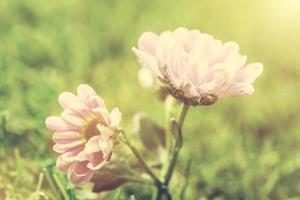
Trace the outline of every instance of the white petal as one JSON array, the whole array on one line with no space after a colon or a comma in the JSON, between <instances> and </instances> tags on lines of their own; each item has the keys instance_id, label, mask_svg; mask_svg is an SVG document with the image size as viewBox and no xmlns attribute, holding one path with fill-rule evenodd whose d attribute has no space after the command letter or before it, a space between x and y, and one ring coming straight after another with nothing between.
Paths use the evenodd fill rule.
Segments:
<instances>
[{"instance_id":1,"label":"white petal","mask_svg":"<svg viewBox=\"0 0 300 200\"><path fill-rule=\"evenodd\" d=\"M100 117L104 122L104 123L108 125L109 123L110 125L110 116L109 111L105 108L107 107L98 107L91 110Z\"/></svg>"},{"instance_id":2,"label":"white petal","mask_svg":"<svg viewBox=\"0 0 300 200\"><path fill-rule=\"evenodd\" d=\"M146 32L142 34L139 39L138 44L139 49L148 53L154 56L155 56L156 46L157 48L158 37L157 35L151 32Z\"/></svg>"},{"instance_id":3,"label":"white petal","mask_svg":"<svg viewBox=\"0 0 300 200\"><path fill-rule=\"evenodd\" d=\"M99 134L98 136L94 136L88 140L89 141L85 144L85 148L84 150L86 154L89 154L97 152L101 150L99 145L99 141L101 138L101 137Z\"/></svg>"},{"instance_id":4,"label":"white petal","mask_svg":"<svg viewBox=\"0 0 300 200\"><path fill-rule=\"evenodd\" d=\"M121 121L122 115L118 108L115 108L111 111L110 116L110 122L111 120L110 126L114 128L118 127Z\"/></svg>"},{"instance_id":5,"label":"white petal","mask_svg":"<svg viewBox=\"0 0 300 200\"><path fill-rule=\"evenodd\" d=\"M157 62L155 57L151 55L136 48L132 48L133 52L135 53L139 60L142 66L147 68L155 75L159 77L162 77L158 67Z\"/></svg>"},{"instance_id":6,"label":"white petal","mask_svg":"<svg viewBox=\"0 0 300 200\"><path fill-rule=\"evenodd\" d=\"M236 82L253 83L256 78L262 74L263 70L263 65L260 63L252 63L254 64L249 64L247 65L238 72L235 79Z\"/></svg>"},{"instance_id":7,"label":"white petal","mask_svg":"<svg viewBox=\"0 0 300 200\"><path fill-rule=\"evenodd\" d=\"M111 129L107 127L100 124L98 124L97 127L98 131L99 130L102 140L106 141L109 138L113 135L114 131Z\"/></svg>"}]
</instances>

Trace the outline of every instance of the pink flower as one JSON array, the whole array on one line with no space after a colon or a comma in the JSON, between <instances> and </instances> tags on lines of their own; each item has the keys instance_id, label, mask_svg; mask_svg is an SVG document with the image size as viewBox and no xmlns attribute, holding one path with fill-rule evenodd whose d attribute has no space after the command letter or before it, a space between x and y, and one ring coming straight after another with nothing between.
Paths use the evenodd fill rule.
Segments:
<instances>
[{"instance_id":1,"label":"pink flower","mask_svg":"<svg viewBox=\"0 0 300 200\"><path fill-rule=\"evenodd\" d=\"M110 113L106 108L103 101L96 93L93 88L88 85L80 85L77 90L77 95L70 92L65 92L61 93L58 99L59 103L64 110L60 116L52 116L47 118L45 123L46 123L47 128L54 132L53 137L53 141L56 143L53 148L57 153L60 153L56 163L58 169L63 172L66 172L69 180L74 184L78 186L87 183L93 177L94 171L99 169L109 162L118 131L121 118L121 114L118 108L114 108Z\"/></svg>"},{"instance_id":2,"label":"pink flower","mask_svg":"<svg viewBox=\"0 0 300 200\"><path fill-rule=\"evenodd\" d=\"M242 56L239 52L239 45L234 42L228 42L224 43L207 34L194 30L188 30L184 28L179 28L172 32L168 31L164 32L159 35L151 32L146 32L141 35L138 42L138 48L133 48L134 53L136 54L142 66L150 69L155 76L170 89L170 93L175 97L191 105L209 105L215 102L218 98L230 96L249 95L254 92L253 82L263 72L263 65L259 63L246 64L246 56Z\"/></svg>"}]
</instances>

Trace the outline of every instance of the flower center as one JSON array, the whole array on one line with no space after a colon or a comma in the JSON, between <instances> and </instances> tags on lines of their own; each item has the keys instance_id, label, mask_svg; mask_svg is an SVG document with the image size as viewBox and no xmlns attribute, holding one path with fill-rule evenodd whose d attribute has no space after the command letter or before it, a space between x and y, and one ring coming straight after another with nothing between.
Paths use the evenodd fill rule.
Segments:
<instances>
[{"instance_id":1,"label":"flower center","mask_svg":"<svg viewBox=\"0 0 300 200\"><path fill-rule=\"evenodd\" d=\"M216 102L218 98L217 97L217 96L213 94L210 94L206 96L200 98L200 103L205 106L211 105L212 104Z\"/></svg>"},{"instance_id":2,"label":"flower center","mask_svg":"<svg viewBox=\"0 0 300 200\"><path fill-rule=\"evenodd\" d=\"M100 133L97 127L97 124L102 123L100 119L101 118L99 118L94 115L90 115L85 121L82 127L81 132L86 139L88 140L92 137L96 135L99 135Z\"/></svg>"}]
</instances>

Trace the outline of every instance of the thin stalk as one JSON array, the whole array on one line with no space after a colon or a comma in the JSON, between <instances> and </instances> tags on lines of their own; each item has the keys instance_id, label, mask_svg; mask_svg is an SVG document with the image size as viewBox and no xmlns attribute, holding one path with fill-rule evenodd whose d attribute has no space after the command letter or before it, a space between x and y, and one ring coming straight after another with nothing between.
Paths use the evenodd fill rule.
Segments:
<instances>
[{"instance_id":1,"label":"thin stalk","mask_svg":"<svg viewBox=\"0 0 300 200\"><path fill-rule=\"evenodd\" d=\"M36 191L38 194L40 191L42 186L44 175L43 173L40 173L37 186Z\"/></svg>"},{"instance_id":2,"label":"thin stalk","mask_svg":"<svg viewBox=\"0 0 300 200\"><path fill-rule=\"evenodd\" d=\"M162 186L157 188L157 192L155 198L153 199L158 200L164 199L168 200L172 200L172 197L167 188L163 185ZM162 198L165 197L167 198Z\"/></svg>"},{"instance_id":3,"label":"thin stalk","mask_svg":"<svg viewBox=\"0 0 300 200\"><path fill-rule=\"evenodd\" d=\"M178 120L178 124L180 128L182 128L185 118L189 108L189 105L187 105L184 103L182 103L179 114Z\"/></svg>"},{"instance_id":4,"label":"thin stalk","mask_svg":"<svg viewBox=\"0 0 300 200\"><path fill-rule=\"evenodd\" d=\"M153 180L154 184L158 187L162 186L161 185L161 182L156 175L155 175L147 164L142 157L139 152L136 148L126 137L125 133L123 131L123 139L121 141L125 143L130 149L133 153L142 166L144 170Z\"/></svg>"},{"instance_id":5,"label":"thin stalk","mask_svg":"<svg viewBox=\"0 0 300 200\"><path fill-rule=\"evenodd\" d=\"M183 144L182 129L183 123L189 108L189 106L183 103L181 106L181 107L178 118L177 127L178 125L177 133L174 133L176 136L175 146L173 151L172 154L171 159L168 166L166 173L164 177L164 185L167 186L168 186L169 183L175 168L179 153L181 148Z\"/></svg>"},{"instance_id":6,"label":"thin stalk","mask_svg":"<svg viewBox=\"0 0 300 200\"><path fill-rule=\"evenodd\" d=\"M69 200L69 196L67 192L66 193L66 189L63 183L62 182L62 181L58 175L59 174L54 173L53 176L54 179L58 187L64 198L64 200Z\"/></svg>"},{"instance_id":7,"label":"thin stalk","mask_svg":"<svg viewBox=\"0 0 300 200\"><path fill-rule=\"evenodd\" d=\"M189 182L190 175L192 163L192 159L190 157L189 160L188 159L184 174L185 179L182 189L180 193L180 200L184 200L185 198L186 189L187 189Z\"/></svg>"},{"instance_id":8,"label":"thin stalk","mask_svg":"<svg viewBox=\"0 0 300 200\"><path fill-rule=\"evenodd\" d=\"M52 174L53 174L50 168L50 166L46 166L43 170L44 170L45 175L49 185L50 185L50 188L52 192L52 194L55 198L56 199L60 199L61 195L56 192L58 191L55 183L56 182L54 182Z\"/></svg>"}]
</instances>

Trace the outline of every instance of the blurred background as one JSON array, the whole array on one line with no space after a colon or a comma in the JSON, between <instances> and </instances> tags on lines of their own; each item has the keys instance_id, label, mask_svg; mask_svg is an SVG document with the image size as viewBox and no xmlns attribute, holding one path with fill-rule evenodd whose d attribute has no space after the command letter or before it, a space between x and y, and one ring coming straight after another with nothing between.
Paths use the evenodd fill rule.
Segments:
<instances>
[{"instance_id":1,"label":"blurred background","mask_svg":"<svg viewBox=\"0 0 300 200\"><path fill-rule=\"evenodd\" d=\"M162 125L164 103L158 100L153 91L142 88L136 79L139 66L131 49L135 44L143 31L161 32L165 30L174 30L180 26L199 30L213 35L223 41L237 41L240 45L241 53L248 56L248 62L262 62L264 66L264 73L255 83L256 92L251 96L228 99L224 99L209 107L195 107L190 110L184 128L184 145L173 189L181 182L180 176L184 171L186 160L191 157L193 162L190 183L186 192L188 199L300 199L300 107L298 98L300 86L300 0L256 0L250 1L220 0L186 0L170 1L154 0L150 1L138 0L119 1L115 0L77 0L67 1L51 0L0 0L0 199L30 199L37 190L41 191L49 198L53 197L53 187L46 180L39 184L39 177L58 156L52 152L51 133L45 129L44 121L47 116L61 113L56 99L61 91L75 91L79 83L87 83L92 85L110 108L118 105L124 116L123 126L130 129L133 115L137 112L145 112ZM125 199L121 188L102 199ZM77 199L94 199L93 194L85 194ZM139 197L144 200L149 197Z\"/></svg>"}]
</instances>

